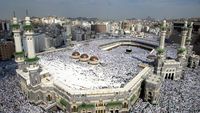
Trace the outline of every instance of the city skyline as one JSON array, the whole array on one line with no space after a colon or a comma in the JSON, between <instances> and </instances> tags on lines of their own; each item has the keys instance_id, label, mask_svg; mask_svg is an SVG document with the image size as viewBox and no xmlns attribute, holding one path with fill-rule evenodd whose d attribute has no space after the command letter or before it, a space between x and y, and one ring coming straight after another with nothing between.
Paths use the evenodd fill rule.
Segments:
<instances>
[{"instance_id":1,"label":"city skyline","mask_svg":"<svg viewBox=\"0 0 200 113\"><path fill-rule=\"evenodd\" d=\"M67 17L94 17L102 19L112 19L119 20L117 19L138 18L145 18L149 16L157 19L168 18L177 18L198 17L200 16L198 11L200 10L200 1L198 0L157 0L114 0L18 0L16 1L11 0L1 1L0 8L1 19L10 19L13 15L12 11L16 11L16 16L21 18L25 16L25 10L28 9L29 11L29 15L32 16L46 16L53 15Z\"/></svg>"}]
</instances>

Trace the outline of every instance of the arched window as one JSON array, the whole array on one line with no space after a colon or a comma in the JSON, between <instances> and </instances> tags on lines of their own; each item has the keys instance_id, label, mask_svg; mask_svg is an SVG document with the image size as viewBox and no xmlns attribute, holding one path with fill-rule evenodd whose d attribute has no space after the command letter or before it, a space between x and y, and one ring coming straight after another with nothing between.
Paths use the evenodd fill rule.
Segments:
<instances>
[{"instance_id":1,"label":"arched window","mask_svg":"<svg viewBox=\"0 0 200 113\"><path fill-rule=\"evenodd\" d=\"M115 110L115 113L119 113L119 110Z\"/></svg>"},{"instance_id":2,"label":"arched window","mask_svg":"<svg viewBox=\"0 0 200 113\"><path fill-rule=\"evenodd\" d=\"M171 73L169 73L168 79L171 79Z\"/></svg>"},{"instance_id":3,"label":"arched window","mask_svg":"<svg viewBox=\"0 0 200 113\"><path fill-rule=\"evenodd\" d=\"M47 97L48 102L49 101L53 100L52 99L52 98L49 94Z\"/></svg>"},{"instance_id":4,"label":"arched window","mask_svg":"<svg viewBox=\"0 0 200 113\"><path fill-rule=\"evenodd\" d=\"M172 73L171 80L175 79L174 78L174 73Z\"/></svg>"},{"instance_id":5,"label":"arched window","mask_svg":"<svg viewBox=\"0 0 200 113\"><path fill-rule=\"evenodd\" d=\"M128 108L128 104L126 102L123 104L123 108Z\"/></svg>"},{"instance_id":6,"label":"arched window","mask_svg":"<svg viewBox=\"0 0 200 113\"><path fill-rule=\"evenodd\" d=\"M168 77L168 73L166 73L165 78L166 80Z\"/></svg>"},{"instance_id":7,"label":"arched window","mask_svg":"<svg viewBox=\"0 0 200 113\"><path fill-rule=\"evenodd\" d=\"M77 112L78 110L76 106L73 106L72 111L73 112Z\"/></svg>"},{"instance_id":8,"label":"arched window","mask_svg":"<svg viewBox=\"0 0 200 113\"><path fill-rule=\"evenodd\" d=\"M104 104L102 100L99 100L99 103L96 104L97 107L102 106L104 106Z\"/></svg>"}]
</instances>

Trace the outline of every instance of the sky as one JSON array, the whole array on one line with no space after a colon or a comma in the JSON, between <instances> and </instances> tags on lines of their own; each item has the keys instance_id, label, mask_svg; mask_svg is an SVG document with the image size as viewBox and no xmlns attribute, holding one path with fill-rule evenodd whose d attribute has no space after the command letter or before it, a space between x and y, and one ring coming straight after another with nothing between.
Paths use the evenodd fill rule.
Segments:
<instances>
[{"instance_id":1,"label":"sky","mask_svg":"<svg viewBox=\"0 0 200 113\"><path fill-rule=\"evenodd\" d=\"M51 16L74 17L96 17L102 19L113 19L115 20L133 18L145 18L149 16L158 19L168 18L195 17L200 17L200 0L0 0L0 19L10 19L13 15L13 11L15 11L17 17L21 18L25 16L26 8L29 12L29 16L38 16L40 17L45 16Z\"/></svg>"}]
</instances>

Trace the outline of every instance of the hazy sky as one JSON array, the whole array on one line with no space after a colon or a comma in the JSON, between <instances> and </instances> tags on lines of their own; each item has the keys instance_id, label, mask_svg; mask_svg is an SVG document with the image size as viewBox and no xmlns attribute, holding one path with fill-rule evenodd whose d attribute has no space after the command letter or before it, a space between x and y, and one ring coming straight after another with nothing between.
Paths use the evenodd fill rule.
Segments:
<instances>
[{"instance_id":1,"label":"hazy sky","mask_svg":"<svg viewBox=\"0 0 200 113\"><path fill-rule=\"evenodd\" d=\"M136 18L145 18L149 16L156 18L168 18L191 17L200 17L200 0L1 0L0 3L0 19L10 19L13 14L13 10L15 10L16 14L16 16L20 17L20 18L25 16L25 10L28 9L29 11L29 15L32 16L47 16L52 15L68 17L80 17L78 16L87 17L95 17L105 19L123 19L135 17Z\"/></svg>"}]
</instances>

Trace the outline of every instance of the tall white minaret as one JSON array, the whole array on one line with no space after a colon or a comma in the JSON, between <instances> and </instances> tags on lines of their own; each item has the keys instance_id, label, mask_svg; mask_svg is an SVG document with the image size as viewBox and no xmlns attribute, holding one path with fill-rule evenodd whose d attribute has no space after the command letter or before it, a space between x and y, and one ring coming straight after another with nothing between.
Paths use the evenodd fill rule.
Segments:
<instances>
[{"instance_id":1,"label":"tall white minaret","mask_svg":"<svg viewBox=\"0 0 200 113\"><path fill-rule=\"evenodd\" d=\"M36 58L35 49L33 35L34 34L32 26L30 21L30 17L26 16L25 19L24 32L26 40L27 52L28 56L27 54L28 59L32 59Z\"/></svg>"},{"instance_id":2,"label":"tall white minaret","mask_svg":"<svg viewBox=\"0 0 200 113\"><path fill-rule=\"evenodd\" d=\"M187 48L185 46L187 35L188 30L187 32L187 26L188 22L186 20L184 23L184 27L182 29L182 33L181 46L180 48L183 49Z\"/></svg>"},{"instance_id":3,"label":"tall white minaret","mask_svg":"<svg viewBox=\"0 0 200 113\"><path fill-rule=\"evenodd\" d=\"M186 43L187 41L187 45L190 45L192 36L193 24L193 22L191 22L188 30L188 35Z\"/></svg>"},{"instance_id":4,"label":"tall white minaret","mask_svg":"<svg viewBox=\"0 0 200 113\"><path fill-rule=\"evenodd\" d=\"M13 35L15 46L15 60L18 64L18 69L22 69L23 68L24 60L24 53L22 47L21 35L20 32L21 34L20 28L20 24L19 26L16 16L15 18L15 13L14 11L14 16L12 20L12 29Z\"/></svg>"},{"instance_id":5,"label":"tall white minaret","mask_svg":"<svg viewBox=\"0 0 200 113\"><path fill-rule=\"evenodd\" d=\"M159 46L157 50L157 54L156 65L156 70L155 70L158 75L162 75L163 74L162 69L163 62L164 62L166 57L165 56L165 44L166 30L166 20L163 20L162 26L161 29L161 34L160 39Z\"/></svg>"},{"instance_id":6,"label":"tall white minaret","mask_svg":"<svg viewBox=\"0 0 200 113\"><path fill-rule=\"evenodd\" d=\"M28 65L27 69L29 73L29 77L30 83L33 87L34 86L41 83L41 78L39 69L40 69L39 65L37 64L38 58L36 56L35 51L34 40L33 36L34 32L33 33L33 28L30 21L30 17L26 16L25 18L24 33L26 39L27 53L27 57L26 61L29 66Z\"/></svg>"},{"instance_id":7,"label":"tall white minaret","mask_svg":"<svg viewBox=\"0 0 200 113\"><path fill-rule=\"evenodd\" d=\"M163 25L161 29L162 30L161 33L160 41L159 46L160 49L164 50L165 44L166 30L166 20L163 20Z\"/></svg>"},{"instance_id":8,"label":"tall white minaret","mask_svg":"<svg viewBox=\"0 0 200 113\"><path fill-rule=\"evenodd\" d=\"M178 56L177 54L178 58L177 56L179 62L182 64L180 65L184 67L187 66L187 61L186 54L187 52L185 44L186 42L187 34L188 30L187 23L189 22L185 21L184 23L184 27L182 27L182 30L181 35L182 33L181 38L181 44L179 49L178 50L178 54L177 52Z\"/></svg>"},{"instance_id":9,"label":"tall white minaret","mask_svg":"<svg viewBox=\"0 0 200 113\"><path fill-rule=\"evenodd\" d=\"M17 21L17 19L14 15L13 19L12 30L14 38L15 46L15 51L16 53L20 53L23 52L22 47L21 37L20 33L21 31L20 30L20 26Z\"/></svg>"}]
</instances>

